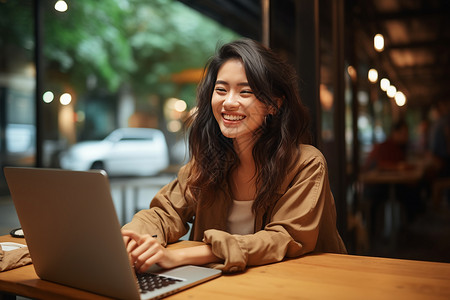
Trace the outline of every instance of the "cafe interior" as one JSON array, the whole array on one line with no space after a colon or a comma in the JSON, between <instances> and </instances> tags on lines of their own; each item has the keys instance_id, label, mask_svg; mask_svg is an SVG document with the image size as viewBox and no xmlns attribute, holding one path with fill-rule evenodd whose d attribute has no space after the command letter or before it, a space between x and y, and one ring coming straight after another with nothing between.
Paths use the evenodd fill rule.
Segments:
<instances>
[{"instance_id":1,"label":"cafe interior","mask_svg":"<svg viewBox=\"0 0 450 300\"><path fill-rule=\"evenodd\" d=\"M434 138L447 147L446 157L435 158L432 147L432 129L444 119L450 133L450 2L445 0L181 0L174 1L233 32L230 37L249 37L269 46L291 63L297 69L301 98L310 111L313 143L325 155L328 165L330 182L336 205L338 229L350 254L422 260L450 263L450 176L448 171L450 155L450 134ZM36 0L28 9L33 22L29 24L32 40L22 44L30 47L22 53L31 61L30 81L23 81L31 98L31 118L22 122L33 125L32 152L18 158L6 147L15 136L7 135L7 128L13 118L20 120L20 113L8 107L11 91L20 93L19 82L7 78L21 65L10 63L11 47L7 43L20 42L20 38L6 38L13 25L3 27L0 54L0 165L48 167L60 167L50 150L52 145L59 149L91 137L77 133L81 126L74 116L70 129L74 131L68 138L55 110L49 110L43 106L42 96L49 85L46 80L58 77L66 88L74 94L80 93L65 72L57 73L47 57L49 51L43 51L48 36L44 36L43 1ZM402 145L405 157L395 165L374 168L367 163L377 145L391 138L399 120L407 124L407 139ZM134 116L143 111L157 116L158 122L140 122L143 126L159 128L165 133L170 150L174 146L177 135L162 125L168 117L163 106L152 105L151 99L134 106ZM8 195L8 190L2 173L0 177L0 218L2 234L18 226ZM198 83L198 72L186 68L171 79ZM110 129L121 124L117 119L120 114L114 107L103 120L112 119ZM181 163L174 160L164 174L175 174ZM111 98L112 93L97 96L103 104ZM167 93L178 94L179 86ZM128 176L126 181L138 187ZM94 100L83 105L96 105ZM86 78L87 85L94 80ZM0 1L1 6L10 1ZM218 41L210 41L214 47ZM2 223L12 219L11 223Z\"/></svg>"}]
</instances>

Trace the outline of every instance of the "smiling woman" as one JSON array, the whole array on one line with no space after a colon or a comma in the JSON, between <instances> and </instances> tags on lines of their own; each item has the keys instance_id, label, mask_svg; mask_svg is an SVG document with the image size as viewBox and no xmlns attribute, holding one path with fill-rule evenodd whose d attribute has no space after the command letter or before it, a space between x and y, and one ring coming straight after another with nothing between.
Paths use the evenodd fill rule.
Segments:
<instances>
[{"instance_id":1,"label":"smiling woman","mask_svg":"<svg viewBox=\"0 0 450 300\"><path fill-rule=\"evenodd\" d=\"M205 76L199 86L197 98L198 108L189 121L189 141L191 160L180 170L177 179L165 186L151 201L150 209L138 212L130 223L124 226L123 235L132 263L138 271L145 271L155 263L165 268L186 264L210 264L226 272L242 271L248 266L279 262L285 257L296 257L312 251L345 253L346 249L336 228L336 214L333 197L329 186L326 162L320 151L308 144L308 115L298 95L296 77L292 67L276 56L271 50L252 40L243 39L223 45L207 65ZM190 239L205 242L201 245L183 250L171 250L164 248L168 243L175 242L189 230L188 222L193 222Z\"/></svg>"}]
</instances>

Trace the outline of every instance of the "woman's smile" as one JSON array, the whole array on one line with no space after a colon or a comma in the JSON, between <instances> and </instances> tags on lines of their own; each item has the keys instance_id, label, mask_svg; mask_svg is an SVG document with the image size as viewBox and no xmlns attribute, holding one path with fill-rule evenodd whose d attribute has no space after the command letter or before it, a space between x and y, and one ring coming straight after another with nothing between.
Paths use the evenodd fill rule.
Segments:
<instances>
[{"instance_id":1,"label":"woman's smile","mask_svg":"<svg viewBox=\"0 0 450 300\"><path fill-rule=\"evenodd\" d=\"M246 117L243 115L227 114L223 113L222 116L226 121L240 121L244 119Z\"/></svg>"}]
</instances>

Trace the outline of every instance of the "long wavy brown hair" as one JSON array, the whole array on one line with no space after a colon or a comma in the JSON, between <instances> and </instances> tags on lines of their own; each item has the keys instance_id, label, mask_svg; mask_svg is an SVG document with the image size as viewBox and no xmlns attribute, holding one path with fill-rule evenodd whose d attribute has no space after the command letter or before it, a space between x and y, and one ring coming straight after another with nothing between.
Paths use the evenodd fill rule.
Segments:
<instances>
[{"instance_id":1,"label":"long wavy brown hair","mask_svg":"<svg viewBox=\"0 0 450 300\"><path fill-rule=\"evenodd\" d=\"M292 67L277 56L273 51L250 39L241 39L222 46L206 65L203 78L198 87L197 94L197 111L187 120L187 126L189 130L189 146L192 163L192 167L187 184L187 190L196 201L206 205L214 203L214 192L225 188L229 183L231 173L239 165L239 159L233 145L233 140L223 135L214 117L211 104L211 100L218 72L221 66L230 59L239 59L243 62L248 82L257 99L263 103L275 113L267 116L265 122L254 134L255 141L253 151L253 156L256 167L256 186L257 194L253 206L254 210L266 207L278 198L276 193L293 164L300 157L299 144L310 142L310 136L308 132L309 116L307 110L300 100L298 89L298 79L295 71Z\"/></svg>"}]
</instances>

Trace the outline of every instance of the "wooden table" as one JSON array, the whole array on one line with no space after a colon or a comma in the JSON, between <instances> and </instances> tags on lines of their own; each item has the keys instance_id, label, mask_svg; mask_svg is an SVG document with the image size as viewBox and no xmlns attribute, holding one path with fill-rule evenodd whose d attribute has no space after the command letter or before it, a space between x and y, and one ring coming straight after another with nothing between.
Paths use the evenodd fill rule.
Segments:
<instances>
[{"instance_id":1,"label":"wooden table","mask_svg":"<svg viewBox=\"0 0 450 300\"><path fill-rule=\"evenodd\" d=\"M423 177L425 168L422 164L417 164L412 167L398 170L380 170L376 169L364 172L360 174L359 181L363 186L375 184L378 185L386 185L388 188L388 199L386 199L384 233L385 237L390 237L391 246L393 246L397 238L401 217L400 206L396 194L396 185L417 185Z\"/></svg>"},{"instance_id":2,"label":"wooden table","mask_svg":"<svg viewBox=\"0 0 450 300\"><path fill-rule=\"evenodd\" d=\"M430 262L332 254L311 254L300 258L287 260L279 263L250 268L244 273L223 276L168 297L170 299L322 299L394 299L398 300L407 299L450 299L450 264ZM32 298L55 299L107 299L100 296L83 291L41 280L37 276L31 264L20 268L0 273L0 291ZM184 241L170 246L173 247L183 247L199 244L195 242ZM2 236L0 241L23 241Z\"/></svg>"},{"instance_id":3,"label":"wooden table","mask_svg":"<svg viewBox=\"0 0 450 300\"><path fill-rule=\"evenodd\" d=\"M424 168L420 164L411 168L399 170L376 170L378 169L368 171L361 174L360 179L363 183L370 184L415 184L422 178L424 173Z\"/></svg>"}]
</instances>

